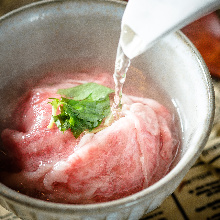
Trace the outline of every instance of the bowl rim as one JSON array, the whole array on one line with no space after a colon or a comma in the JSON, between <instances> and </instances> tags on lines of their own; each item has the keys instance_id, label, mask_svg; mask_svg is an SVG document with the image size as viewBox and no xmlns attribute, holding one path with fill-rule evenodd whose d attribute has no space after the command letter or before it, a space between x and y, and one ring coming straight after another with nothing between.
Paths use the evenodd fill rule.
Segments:
<instances>
[{"instance_id":1,"label":"bowl rim","mask_svg":"<svg viewBox=\"0 0 220 220\"><path fill-rule=\"evenodd\" d=\"M2 196L6 199L23 205L27 207L36 209L43 210L47 209L54 213L60 213L65 210L65 214L72 213L83 212L85 213L95 211L104 210L108 209L108 211L116 207L120 209L125 205L127 207L145 200L146 196L150 196L155 194L156 190L160 188L162 190L166 188L166 185L179 175L179 173L184 171L186 173L190 168L198 157L196 159L195 154L199 154L200 154L208 139L209 134L210 134L214 117L215 102L214 99L214 91L211 78L207 67L202 57L198 51L195 47L190 41L180 30L174 33L184 44L188 46L189 51L194 54L197 58L199 66L203 73L204 80L206 81L207 89L209 96L209 104L208 102L209 112L208 116L205 123L209 125L204 129L204 133L200 135L197 139L197 148L193 150L194 154L186 153L183 157L169 173L164 177L154 184L145 189L141 191L126 197L112 201L93 204L69 204L57 203L36 199L20 193L13 190L1 183L0 184L0 196ZM22 13L37 6L53 5L60 2L64 3L72 0L47 0L45 1L35 2L24 6L14 10L0 17L0 23L18 13ZM125 7L128 2L116 0L93 0L93 2L99 3L101 2L118 4L121 7ZM84 2L88 2L92 0L74 0L77 1Z\"/></svg>"}]
</instances>

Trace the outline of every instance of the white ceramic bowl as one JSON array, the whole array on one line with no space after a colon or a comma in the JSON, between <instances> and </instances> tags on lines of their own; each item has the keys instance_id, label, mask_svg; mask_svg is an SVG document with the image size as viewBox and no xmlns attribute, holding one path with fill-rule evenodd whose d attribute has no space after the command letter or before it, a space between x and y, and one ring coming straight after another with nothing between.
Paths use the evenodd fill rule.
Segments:
<instances>
[{"instance_id":1,"label":"white ceramic bowl","mask_svg":"<svg viewBox=\"0 0 220 220\"><path fill-rule=\"evenodd\" d=\"M142 55L132 61L132 65L137 67L161 87L172 99L177 105L177 109L181 117L181 124L183 135L180 156L171 172L162 179L148 188L128 197L105 203L85 205L74 205L60 204L37 200L17 192L0 183L0 204L23 219L71 220L76 219L82 220L103 219L137 219L159 206L167 196L173 192L198 157L205 145L210 132L214 114L214 99L213 88L209 73L203 60L196 49L180 31L172 34ZM55 0L35 3L16 10L4 16L0 20L0 99L1 103L0 110L0 119L3 128L5 124L5 119L10 115L11 109L10 100L15 100L28 86L24 86L24 81L28 79L33 82L39 77L44 77L36 70L40 67L47 67L47 63L54 63L53 68L56 72L69 70L75 68L79 69L83 66L100 66L113 72L116 52L120 31L120 22L126 3L117 1L83 0Z\"/></svg>"}]
</instances>

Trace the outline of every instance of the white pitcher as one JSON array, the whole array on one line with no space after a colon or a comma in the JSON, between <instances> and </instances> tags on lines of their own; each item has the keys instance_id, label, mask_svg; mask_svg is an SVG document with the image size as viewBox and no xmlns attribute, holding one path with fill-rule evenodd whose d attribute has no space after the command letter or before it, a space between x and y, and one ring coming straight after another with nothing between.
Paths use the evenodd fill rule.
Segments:
<instances>
[{"instance_id":1,"label":"white pitcher","mask_svg":"<svg viewBox=\"0 0 220 220\"><path fill-rule=\"evenodd\" d=\"M121 35L120 39L120 43L124 53L127 57L131 59L141 54L142 53L160 39L169 33L185 26L195 20L217 9L220 5L220 0L129 0L122 19Z\"/></svg>"}]
</instances>

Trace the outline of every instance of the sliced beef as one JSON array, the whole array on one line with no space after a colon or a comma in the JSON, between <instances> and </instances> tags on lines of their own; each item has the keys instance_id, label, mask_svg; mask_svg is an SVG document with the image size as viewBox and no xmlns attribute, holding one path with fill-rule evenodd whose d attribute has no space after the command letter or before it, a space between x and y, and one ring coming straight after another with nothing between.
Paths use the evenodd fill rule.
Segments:
<instances>
[{"instance_id":1,"label":"sliced beef","mask_svg":"<svg viewBox=\"0 0 220 220\"><path fill-rule=\"evenodd\" d=\"M58 202L82 204L87 203L92 203L109 201L127 196L139 191L151 185L168 173L170 165L176 153L178 142L174 127L172 116L165 107L153 100L129 96L124 96L123 101L122 117L110 126L96 133L85 133L76 140L70 131L60 132L54 125L53 129L47 129L51 116L51 107L48 97L60 97L56 93L57 88L62 88L66 85L79 85L79 81L70 80L57 86L46 88L41 88L33 89L21 102L15 112L14 121L16 125L16 129L5 129L2 133L2 140L19 168L19 172L0 174L5 177L2 181L9 186L29 195L42 199ZM105 84L102 76L100 82L97 78L96 82Z\"/></svg>"}]
</instances>

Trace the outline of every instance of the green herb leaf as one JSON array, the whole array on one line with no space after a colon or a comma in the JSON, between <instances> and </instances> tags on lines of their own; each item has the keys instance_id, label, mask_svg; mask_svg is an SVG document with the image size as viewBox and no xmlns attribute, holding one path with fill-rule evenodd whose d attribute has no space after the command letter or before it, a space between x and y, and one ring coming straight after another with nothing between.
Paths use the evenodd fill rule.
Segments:
<instances>
[{"instance_id":1,"label":"green herb leaf","mask_svg":"<svg viewBox=\"0 0 220 220\"><path fill-rule=\"evenodd\" d=\"M95 101L104 98L111 93L114 92L113 90L109 88L102 85L95 83L91 82L89 83L81 84L81 85L74 87L66 89L59 89L57 93L68 98L72 98L75 100L83 100L89 97L90 96L93 101Z\"/></svg>"},{"instance_id":2,"label":"green herb leaf","mask_svg":"<svg viewBox=\"0 0 220 220\"><path fill-rule=\"evenodd\" d=\"M63 131L70 129L75 137L78 138L82 132L86 130L91 131L95 128L99 126L104 118L110 114L110 105L109 94L115 91L107 87L94 83L87 83L71 88L58 90L57 94L58 93L67 97L61 97L61 100L54 98L52 102L48 102L53 106L52 116L53 120L48 127L52 127L51 123L55 122L55 123L60 130ZM56 116L56 112L60 106L60 114Z\"/></svg>"}]
</instances>

